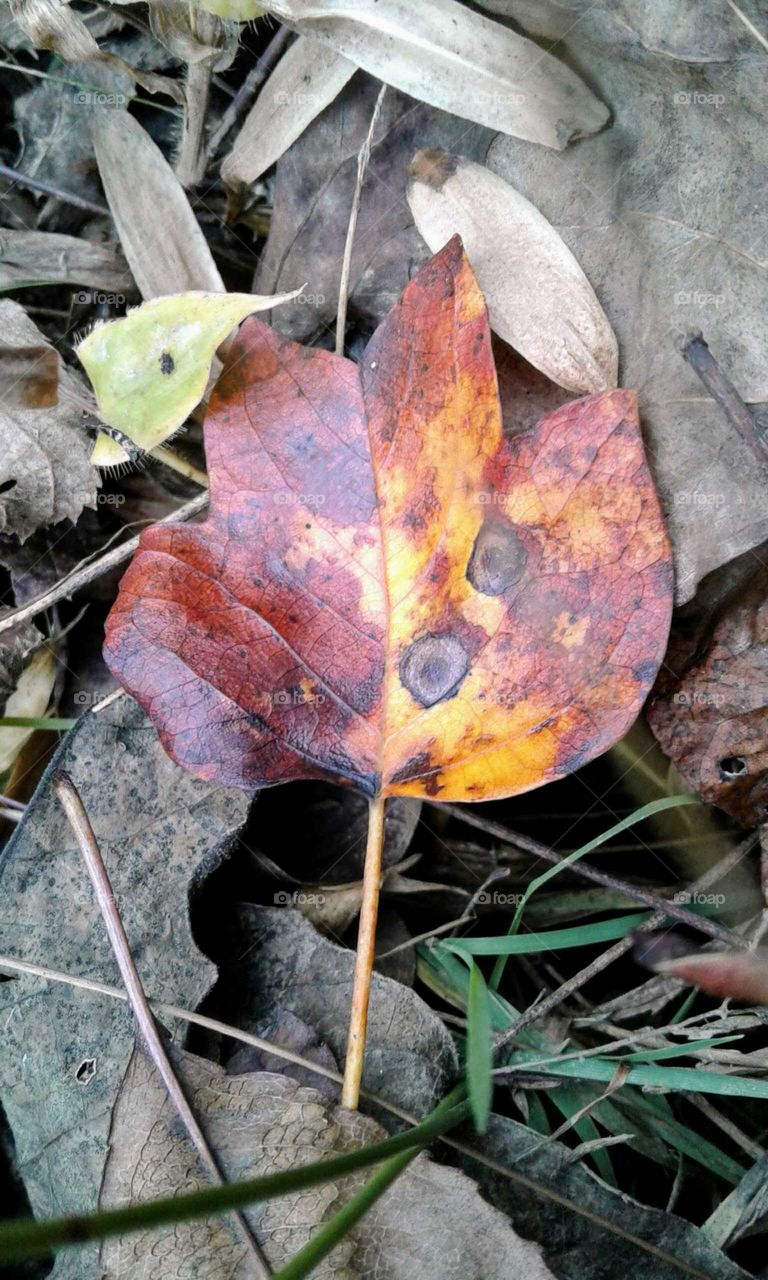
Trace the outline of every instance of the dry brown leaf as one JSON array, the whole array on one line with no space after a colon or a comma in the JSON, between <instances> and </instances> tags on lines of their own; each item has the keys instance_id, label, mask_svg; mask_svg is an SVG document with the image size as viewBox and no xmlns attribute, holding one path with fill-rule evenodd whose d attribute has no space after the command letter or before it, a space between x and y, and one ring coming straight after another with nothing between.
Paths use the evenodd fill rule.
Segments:
<instances>
[{"instance_id":1,"label":"dry brown leaf","mask_svg":"<svg viewBox=\"0 0 768 1280\"><path fill-rule=\"evenodd\" d=\"M236 139L233 147L222 163L221 178L227 186L234 189L251 184L281 156L304 131L307 126L337 95L355 72L356 66L329 46L301 35L288 49L262 88Z\"/></svg>"},{"instance_id":2,"label":"dry brown leaf","mask_svg":"<svg viewBox=\"0 0 768 1280\"><path fill-rule=\"evenodd\" d=\"M596 393L618 385L618 354L616 338L586 276L558 233L534 206L505 181L473 161L432 148L418 152L409 168L408 200L417 227L432 251L437 252L456 233L461 235L466 252L485 297L492 329L532 364L560 386L577 393Z\"/></svg>"},{"instance_id":3,"label":"dry brown leaf","mask_svg":"<svg viewBox=\"0 0 768 1280\"><path fill-rule=\"evenodd\" d=\"M0 532L13 533L23 542L38 528L68 518L75 522L83 508L96 506L97 474L88 462L91 442L83 426L80 409L71 397L81 395L80 386L72 373L59 360L59 401L55 406L41 409L12 409L4 399L0 405ZM0 329L5 346L13 348L48 347L44 336L19 304L4 298L0 303Z\"/></svg>"},{"instance_id":4,"label":"dry brown leaf","mask_svg":"<svg viewBox=\"0 0 768 1280\"><path fill-rule=\"evenodd\" d=\"M356 1280L373 1276L382 1280L508 1280L511 1275L530 1280L554 1280L537 1247L517 1237L506 1216L487 1204L470 1178L421 1154L312 1273L316 1280ZM229 1180L251 1178L299 1166L384 1139L386 1133L374 1120L339 1108L323 1094L284 1075L263 1072L231 1076L209 1061L175 1050L172 1060L207 1138ZM100 1200L101 1207L182 1193L206 1184L156 1071L138 1048L133 1053L113 1114L109 1151ZM251 1258L225 1218L200 1220L105 1242L100 1255L105 1280L245 1280ZM280 1268L371 1175L364 1169L345 1178L253 1206L247 1213L272 1268Z\"/></svg>"},{"instance_id":5,"label":"dry brown leaf","mask_svg":"<svg viewBox=\"0 0 768 1280\"><path fill-rule=\"evenodd\" d=\"M0 227L0 289L32 280L58 284L79 284L106 292L123 294L134 291L135 286L125 261L113 245L93 243L73 236L30 230L10 230Z\"/></svg>"},{"instance_id":6,"label":"dry brown leaf","mask_svg":"<svg viewBox=\"0 0 768 1280\"><path fill-rule=\"evenodd\" d=\"M94 121L93 130L96 156L103 185L125 254L137 285L144 299L191 291L225 292L224 284L182 186L157 146L137 121L122 110L100 112Z\"/></svg>"},{"instance_id":7,"label":"dry brown leaf","mask_svg":"<svg viewBox=\"0 0 768 1280\"><path fill-rule=\"evenodd\" d=\"M451 0L419 0L418 6L402 0L327 0L320 6L313 0L267 0L263 8L303 34L315 36L378 78L427 103L502 132L561 151L571 140L599 131L609 118L606 108L572 70L529 40Z\"/></svg>"}]
</instances>

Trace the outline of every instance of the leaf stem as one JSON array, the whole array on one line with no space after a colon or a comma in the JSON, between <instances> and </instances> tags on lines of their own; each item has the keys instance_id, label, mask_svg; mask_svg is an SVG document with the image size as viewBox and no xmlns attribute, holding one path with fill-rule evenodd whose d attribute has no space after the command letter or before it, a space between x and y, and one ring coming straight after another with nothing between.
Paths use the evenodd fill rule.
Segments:
<instances>
[{"instance_id":1,"label":"leaf stem","mask_svg":"<svg viewBox=\"0 0 768 1280\"><path fill-rule=\"evenodd\" d=\"M365 859L362 902L359 925L349 1032L341 1102L344 1107L355 1111L358 1106L362 1076L371 982L374 961L376 925L380 890L385 817L385 799L379 796L370 801L368 835Z\"/></svg>"}]
</instances>

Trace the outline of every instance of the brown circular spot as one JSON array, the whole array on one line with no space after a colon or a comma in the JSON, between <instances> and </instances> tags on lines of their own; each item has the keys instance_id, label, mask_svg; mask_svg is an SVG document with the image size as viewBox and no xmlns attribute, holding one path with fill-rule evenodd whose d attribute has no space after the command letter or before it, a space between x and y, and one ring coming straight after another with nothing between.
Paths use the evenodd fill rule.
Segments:
<instances>
[{"instance_id":1,"label":"brown circular spot","mask_svg":"<svg viewBox=\"0 0 768 1280\"><path fill-rule=\"evenodd\" d=\"M455 695L469 668L469 658L460 640L449 632L438 635L426 635L413 642L405 651L401 660L399 671L402 683L420 705L427 707Z\"/></svg>"},{"instance_id":2,"label":"brown circular spot","mask_svg":"<svg viewBox=\"0 0 768 1280\"><path fill-rule=\"evenodd\" d=\"M478 532L468 564L466 574L469 581L479 592L493 596L499 595L517 582L524 571L527 561L527 552L521 539L512 526L498 521L486 519Z\"/></svg>"}]
</instances>

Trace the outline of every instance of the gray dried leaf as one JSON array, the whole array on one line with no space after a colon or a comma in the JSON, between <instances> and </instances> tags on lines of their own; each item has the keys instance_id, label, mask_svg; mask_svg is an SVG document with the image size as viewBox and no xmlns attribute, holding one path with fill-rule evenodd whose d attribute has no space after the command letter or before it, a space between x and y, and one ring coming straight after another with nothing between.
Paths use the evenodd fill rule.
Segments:
<instances>
[{"instance_id":1,"label":"gray dried leaf","mask_svg":"<svg viewBox=\"0 0 768 1280\"><path fill-rule=\"evenodd\" d=\"M615 335L584 272L557 232L528 200L486 167L436 148L419 150L409 166L408 201L417 227L433 253L440 249L458 232L488 306L490 324L497 334L556 384L578 394L601 392L618 384L618 354Z\"/></svg>"},{"instance_id":2,"label":"gray dried leaf","mask_svg":"<svg viewBox=\"0 0 768 1280\"><path fill-rule=\"evenodd\" d=\"M768 1217L768 1156L763 1155L758 1158L739 1184L717 1207L702 1227L702 1231L713 1244L721 1248L729 1247L745 1237L757 1231L764 1231Z\"/></svg>"},{"instance_id":3,"label":"gray dried leaf","mask_svg":"<svg viewBox=\"0 0 768 1280\"><path fill-rule=\"evenodd\" d=\"M337 310L342 260L356 178L358 153L366 137L380 84L359 73L309 127L278 162L270 234L253 284L256 292L273 293L285 279L308 281L300 297L273 314L272 323L281 332L297 340L305 340L332 322ZM406 166L419 146L438 146L482 159L491 140L492 133L392 90L386 93L376 129L363 189L350 269L350 318L374 326L392 308L408 279L430 255L415 226L406 200Z\"/></svg>"},{"instance_id":4,"label":"gray dried leaf","mask_svg":"<svg viewBox=\"0 0 768 1280\"><path fill-rule=\"evenodd\" d=\"M113 245L90 242L74 236L31 230L10 230L0 227L0 289L32 280L54 284L78 284L109 293L124 295L136 289L126 263Z\"/></svg>"},{"instance_id":5,"label":"gray dried leaf","mask_svg":"<svg viewBox=\"0 0 768 1280\"><path fill-rule=\"evenodd\" d=\"M627 1195L614 1192L582 1164L572 1162L572 1151L560 1142L539 1139L530 1129L507 1117L492 1115L482 1145L483 1161L464 1153L459 1161L495 1206L508 1213L523 1236L542 1245L545 1260L562 1280L614 1280L623 1275L635 1280L678 1280L689 1272L715 1280L748 1280L747 1273L713 1246L703 1232L674 1214L639 1204ZM538 1185L540 1191L505 1175L507 1168ZM638 1238L648 1244L645 1250L638 1242ZM475 1147L478 1139L473 1135L470 1140ZM554 1204L547 1191L558 1198ZM588 1216L596 1215L604 1225Z\"/></svg>"},{"instance_id":6,"label":"gray dried leaf","mask_svg":"<svg viewBox=\"0 0 768 1280\"><path fill-rule=\"evenodd\" d=\"M486 1203L466 1175L435 1163L423 1153L404 1171L393 1186L312 1272L318 1280L413 1280L507 1280L512 1275L532 1280L554 1280L536 1248L517 1237L505 1216ZM174 1050L173 1062L214 1152L229 1180L260 1176L359 1148L387 1136L374 1120L339 1108L316 1090L271 1072L231 1076L205 1060ZM155 1070L138 1048L133 1055L113 1113L109 1154L100 1201L102 1206L153 1198L206 1185ZM224 1218L194 1221L105 1243L101 1257L103 1280L141 1280L156 1274L166 1280L245 1280L250 1273L245 1249ZM371 1175L366 1170L255 1206L246 1213L273 1269L283 1266Z\"/></svg>"},{"instance_id":7,"label":"gray dried leaf","mask_svg":"<svg viewBox=\"0 0 768 1280\"><path fill-rule=\"evenodd\" d=\"M30 176L100 205L103 200L94 165L94 149L91 134L92 121L101 114L114 115L116 106L127 105L133 95L133 84L128 76L101 62L78 61L66 66L66 76L77 83L63 85L56 80L41 80L29 92L19 95L14 101L14 114L22 150L17 167ZM40 200L36 226L54 217L57 230L81 227L83 213L52 197ZM104 105L98 103L101 94Z\"/></svg>"},{"instance_id":8,"label":"gray dried leaf","mask_svg":"<svg viewBox=\"0 0 768 1280\"><path fill-rule=\"evenodd\" d=\"M0 715L4 714L6 702L16 689L26 660L41 643L44 637L31 622L20 624L3 634L0 644Z\"/></svg>"},{"instance_id":9,"label":"gray dried leaf","mask_svg":"<svg viewBox=\"0 0 768 1280\"><path fill-rule=\"evenodd\" d=\"M768 403L768 294L763 210L768 183L768 134L763 86L768 55L754 39L738 36L739 55L728 61L692 61L651 51L623 16L641 17L641 6L570 0L565 4L534 6L546 19L569 17L562 37L565 54L583 69L613 112L611 127L559 156L506 138L497 140L489 151L488 166L520 191L556 227L586 273L616 333L621 355L620 382L638 390L649 450L675 552L678 603L691 599L702 576L768 537L768 485L750 453L679 354L679 336L698 328L747 403ZM672 40L698 58L704 45L717 52L730 43L734 32L729 6L709 6L711 23L703 22L702 5L685 0L673 6ZM508 0L508 16L537 22L531 4ZM692 44L693 23L702 35Z\"/></svg>"},{"instance_id":10,"label":"gray dried leaf","mask_svg":"<svg viewBox=\"0 0 768 1280\"><path fill-rule=\"evenodd\" d=\"M107 111L96 117L93 128L96 156L103 185L125 256L143 299L196 290L224 293L224 284L182 186L160 150L137 121L123 111Z\"/></svg>"},{"instance_id":11,"label":"gray dried leaf","mask_svg":"<svg viewBox=\"0 0 768 1280\"><path fill-rule=\"evenodd\" d=\"M232 149L221 164L221 177L226 186L233 189L249 185L282 156L311 122L338 94L355 72L356 66L332 48L308 37L300 36L287 50L262 88L238 134Z\"/></svg>"},{"instance_id":12,"label":"gray dried leaf","mask_svg":"<svg viewBox=\"0 0 768 1280\"><path fill-rule=\"evenodd\" d=\"M216 1016L249 1032L279 1009L288 1010L314 1029L319 1039L327 1044L341 1068L345 1057L355 953L327 940L295 909L244 904L240 907L225 946L230 959L219 963L221 977L215 996ZM412 991L387 978L374 973L366 1049L364 1087L415 1114L424 1115L446 1091L458 1068L453 1040L436 1014Z\"/></svg>"},{"instance_id":13,"label":"gray dried leaf","mask_svg":"<svg viewBox=\"0 0 768 1280\"><path fill-rule=\"evenodd\" d=\"M38 409L12 408L0 399L0 533L7 532L24 541L38 528L68 518L75 522L85 506L95 507L98 484L97 474L88 461L91 443L83 426L80 411L66 393L79 395L79 383L59 358L59 401L54 407ZM6 347L25 348L48 345L44 337L20 305L8 299L0 299L0 327Z\"/></svg>"},{"instance_id":14,"label":"gray dried leaf","mask_svg":"<svg viewBox=\"0 0 768 1280\"><path fill-rule=\"evenodd\" d=\"M608 119L607 110L573 71L537 45L452 0L420 0L417 7L403 0L328 0L320 7L311 0L267 0L264 7L296 30L331 44L336 51L379 79L426 103L488 127L559 150L573 140L601 129Z\"/></svg>"},{"instance_id":15,"label":"gray dried leaf","mask_svg":"<svg viewBox=\"0 0 768 1280\"><path fill-rule=\"evenodd\" d=\"M147 719L130 699L120 697L102 712L83 715L57 754L0 863L0 952L112 984L118 981L104 927L71 832L49 782L52 769L65 768L79 788L95 828L141 975L149 995L188 1008L197 1006L215 978L215 969L193 944L188 915L189 886L217 865L245 817L249 798L242 792L208 786L170 763ZM43 1217L92 1209L97 1200L104 1164L110 1117L133 1046L132 1014L123 1002L31 978L19 977L0 984L0 1015L4 1029L0 1044L0 1095L15 1143L17 1166L35 1214ZM99 1275L96 1247L59 1253L53 1273L57 1280L95 1280Z\"/></svg>"}]
</instances>

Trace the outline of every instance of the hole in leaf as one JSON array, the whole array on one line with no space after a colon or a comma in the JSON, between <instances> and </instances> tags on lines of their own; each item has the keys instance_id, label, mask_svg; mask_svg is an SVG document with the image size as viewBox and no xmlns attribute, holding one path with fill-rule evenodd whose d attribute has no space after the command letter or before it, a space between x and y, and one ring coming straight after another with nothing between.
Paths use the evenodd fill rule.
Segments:
<instances>
[{"instance_id":1,"label":"hole in leaf","mask_svg":"<svg viewBox=\"0 0 768 1280\"><path fill-rule=\"evenodd\" d=\"M729 756L721 759L719 763L720 774L723 779L728 780L743 776L748 772L747 768L747 764L744 758L737 756Z\"/></svg>"},{"instance_id":2,"label":"hole in leaf","mask_svg":"<svg viewBox=\"0 0 768 1280\"><path fill-rule=\"evenodd\" d=\"M83 1086L87 1086L96 1074L96 1063L94 1058L86 1058L79 1065L75 1073L77 1081Z\"/></svg>"},{"instance_id":3,"label":"hole in leaf","mask_svg":"<svg viewBox=\"0 0 768 1280\"><path fill-rule=\"evenodd\" d=\"M0 494L7 492L17 486L17 481L14 477L10 479L0 483Z\"/></svg>"}]
</instances>

